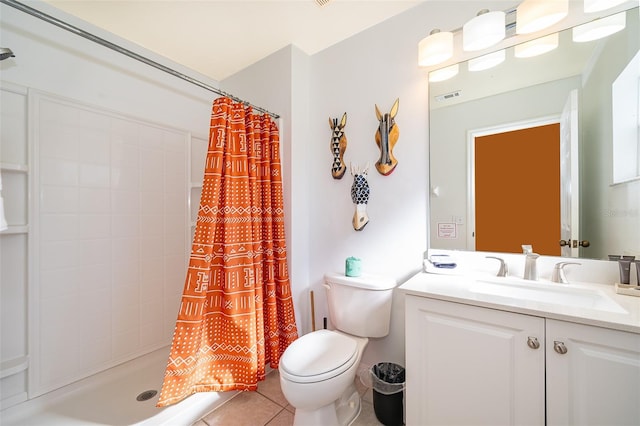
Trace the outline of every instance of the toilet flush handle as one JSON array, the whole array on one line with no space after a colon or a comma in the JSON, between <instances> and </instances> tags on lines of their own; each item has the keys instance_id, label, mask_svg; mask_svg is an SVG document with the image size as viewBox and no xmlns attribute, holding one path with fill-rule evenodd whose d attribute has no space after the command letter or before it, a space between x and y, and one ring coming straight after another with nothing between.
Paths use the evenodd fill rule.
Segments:
<instances>
[{"instance_id":1,"label":"toilet flush handle","mask_svg":"<svg viewBox=\"0 0 640 426\"><path fill-rule=\"evenodd\" d=\"M325 283L323 283L323 287L324 285L325 289L330 290L331 287L327 284Z\"/></svg>"}]
</instances>

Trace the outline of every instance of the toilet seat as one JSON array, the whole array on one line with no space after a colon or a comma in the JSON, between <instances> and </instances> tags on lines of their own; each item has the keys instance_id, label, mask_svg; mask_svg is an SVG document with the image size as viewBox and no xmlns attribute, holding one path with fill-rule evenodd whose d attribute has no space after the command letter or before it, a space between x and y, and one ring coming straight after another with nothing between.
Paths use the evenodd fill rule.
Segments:
<instances>
[{"instance_id":1,"label":"toilet seat","mask_svg":"<svg viewBox=\"0 0 640 426\"><path fill-rule=\"evenodd\" d=\"M287 380L299 383L310 383L328 380L339 375L353 366L358 357L358 346L356 340L340 333L328 330L319 330L300 337L289 346L281 358L279 365L280 375Z\"/></svg>"}]
</instances>

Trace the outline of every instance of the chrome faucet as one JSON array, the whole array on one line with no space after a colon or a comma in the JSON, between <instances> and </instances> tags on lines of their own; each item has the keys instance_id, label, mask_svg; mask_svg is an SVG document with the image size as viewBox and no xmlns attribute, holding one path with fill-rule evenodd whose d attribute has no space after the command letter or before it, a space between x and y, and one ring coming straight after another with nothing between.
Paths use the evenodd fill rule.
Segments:
<instances>
[{"instance_id":1,"label":"chrome faucet","mask_svg":"<svg viewBox=\"0 0 640 426\"><path fill-rule=\"evenodd\" d=\"M564 272L564 266L569 265L581 265L580 263L574 262L560 262L555 265L553 271L551 281L557 283L569 283Z\"/></svg>"},{"instance_id":2,"label":"chrome faucet","mask_svg":"<svg viewBox=\"0 0 640 426\"><path fill-rule=\"evenodd\" d=\"M500 267L498 272L495 276L502 277L506 277L508 273L508 267L504 260L501 258L493 256L486 256L486 258L495 259L499 261L500 261Z\"/></svg>"},{"instance_id":3,"label":"chrome faucet","mask_svg":"<svg viewBox=\"0 0 640 426\"><path fill-rule=\"evenodd\" d=\"M528 280L532 280L537 281L537 260L539 257L539 255L535 253L526 253L524 275L524 279Z\"/></svg>"}]
</instances>

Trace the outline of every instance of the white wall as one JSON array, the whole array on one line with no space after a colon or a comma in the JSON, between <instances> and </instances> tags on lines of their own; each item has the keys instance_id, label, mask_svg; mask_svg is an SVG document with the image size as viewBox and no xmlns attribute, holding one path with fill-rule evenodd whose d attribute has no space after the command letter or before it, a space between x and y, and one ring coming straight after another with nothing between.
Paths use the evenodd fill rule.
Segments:
<instances>
[{"instance_id":1,"label":"white wall","mask_svg":"<svg viewBox=\"0 0 640 426\"><path fill-rule=\"evenodd\" d=\"M423 4L308 58L296 48L284 49L222 82L224 89L271 108L284 116L285 152L285 173L294 177L291 183L289 252L293 286L301 334L310 331L309 290L315 292L316 328L322 328L322 318L328 316L322 283L324 272L343 271L345 258L355 256L362 258L364 271L392 276L400 283L421 268L422 255L427 246L428 123L428 98L426 72L417 66L417 43L433 28L458 28L467 18L477 14L477 1L458 2L430 2ZM346 163L370 164L369 181L371 194L367 210L371 221L361 232L355 232L351 224L354 208L350 196L352 178L348 173L340 180L334 180L330 175L331 162L329 118L341 117L345 111L348 116L346 131L348 146L344 157ZM399 162L395 171L387 177L378 174L374 166L380 154L373 138L378 124L373 106L377 104L382 112L388 112L396 98L401 99L396 121L401 134L393 153ZM365 363L384 361L404 362L404 321L403 300L395 297L391 332L388 337L371 341L363 359ZM271 99L272 88L257 88L256 81L275 81L281 96ZM507 2L486 2L483 7L504 9ZM291 73L290 87L283 79L283 73ZM301 251L309 252L304 260Z\"/></svg>"},{"instance_id":2,"label":"white wall","mask_svg":"<svg viewBox=\"0 0 640 426\"><path fill-rule=\"evenodd\" d=\"M306 143L309 118L309 106L311 102L309 95L309 57L293 45L284 48L244 70L221 82L223 89L281 116L279 123L282 159L285 206L285 228L287 243L289 270L296 314L296 319L300 334L311 327L309 300L307 289L309 261L309 184L307 147Z\"/></svg>"},{"instance_id":3,"label":"white wall","mask_svg":"<svg viewBox=\"0 0 640 426\"><path fill-rule=\"evenodd\" d=\"M393 276L400 284L421 267L423 254L427 247L429 152L428 137L428 120L429 114L427 73L417 66L417 44L433 28L452 29L460 27L465 20L477 13L478 3L472 1L440 2L427 2L319 53L312 58L311 98L312 102L309 138L311 165L311 240L309 280L313 289L319 290L324 272L344 269L344 259L350 255L362 258L365 271ZM348 114L346 129L348 145L344 161L360 164L370 163L369 183L371 192L368 208L370 222L362 232L355 232L351 225L353 206L349 194L352 178L347 174L338 182L330 177L331 154L329 150L330 133L327 122L328 116L339 117L344 111ZM401 134L393 152L399 164L390 176L382 176L373 168L380 154L373 138L378 124L375 113L374 104L383 112L388 112L396 98L400 98L399 111L395 119ZM382 339L371 339L363 361L368 364L390 360L404 365L404 304L402 298L395 294L390 335ZM504 9L504 2L485 2L482 7ZM327 315L323 297L317 315Z\"/></svg>"}]
</instances>

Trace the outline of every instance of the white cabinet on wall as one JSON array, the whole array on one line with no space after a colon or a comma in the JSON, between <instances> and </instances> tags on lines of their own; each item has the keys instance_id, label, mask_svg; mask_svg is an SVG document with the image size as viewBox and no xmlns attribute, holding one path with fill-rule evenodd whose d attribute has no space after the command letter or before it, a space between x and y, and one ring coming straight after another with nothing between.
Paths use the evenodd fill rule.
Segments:
<instances>
[{"instance_id":1,"label":"white cabinet on wall","mask_svg":"<svg viewBox=\"0 0 640 426\"><path fill-rule=\"evenodd\" d=\"M414 425L516 425L564 425L568 424L593 425L640 425L640 335L596 327L408 295L406 299L406 365L408 373L406 387L407 425Z\"/></svg>"}]
</instances>

